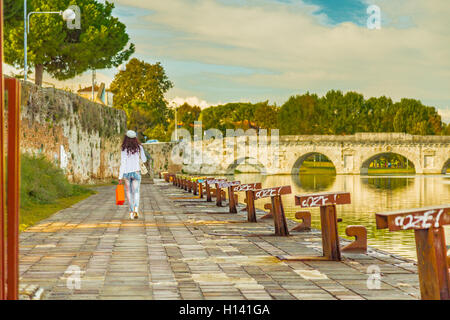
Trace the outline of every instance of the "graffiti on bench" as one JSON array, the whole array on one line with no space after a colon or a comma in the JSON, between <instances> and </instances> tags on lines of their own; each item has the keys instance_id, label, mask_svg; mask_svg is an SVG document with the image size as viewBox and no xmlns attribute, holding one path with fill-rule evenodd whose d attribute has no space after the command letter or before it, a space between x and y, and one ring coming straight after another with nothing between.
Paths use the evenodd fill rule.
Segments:
<instances>
[{"instance_id":1,"label":"graffiti on bench","mask_svg":"<svg viewBox=\"0 0 450 320\"><path fill-rule=\"evenodd\" d=\"M440 226L450 224L450 208L436 207L438 208L430 208L427 210L417 210L417 209L402 211L392 212L387 215L377 215L380 225L388 227L390 231L407 230L412 229L416 230L433 228L439 228Z\"/></svg>"},{"instance_id":2,"label":"graffiti on bench","mask_svg":"<svg viewBox=\"0 0 450 320\"><path fill-rule=\"evenodd\" d=\"M252 183L250 184L241 184L233 187L233 192L240 192L253 191L261 189L262 186L261 183Z\"/></svg>"},{"instance_id":3,"label":"graffiti on bench","mask_svg":"<svg viewBox=\"0 0 450 320\"><path fill-rule=\"evenodd\" d=\"M323 255L319 257L309 256L278 256L281 260L296 261L313 261L317 260L334 261L341 261L341 252L339 240L337 222L338 224L336 205L350 204L351 200L350 193L346 192L326 192L322 193L301 195L295 195L295 204L305 208L316 207L320 207L320 215L322 239L322 247Z\"/></svg>"},{"instance_id":4,"label":"graffiti on bench","mask_svg":"<svg viewBox=\"0 0 450 320\"><path fill-rule=\"evenodd\" d=\"M208 185L218 184L219 183L224 182L227 180L225 179L208 179L204 182Z\"/></svg>"},{"instance_id":5,"label":"graffiti on bench","mask_svg":"<svg viewBox=\"0 0 450 320\"><path fill-rule=\"evenodd\" d=\"M279 196L292 193L291 192L291 186L284 186L280 187L277 187L273 188L263 189L255 191L255 200L271 197Z\"/></svg>"},{"instance_id":6,"label":"graffiti on bench","mask_svg":"<svg viewBox=\"0 0 450 320\"><path fill-rule=\"evenodd\" d=\"M350 193L346 192L330 192L328 193L314 194L310 195L300 196L296 196L295 200L295 204L300 206L304 208L318 207L325 206L333 204L340 204L338 205L347 204L351 204Z\"/></svg>"},{"instance_id":7,"label":"graffiti on bench","mask_svg":"<svg viewBox=\"0 0 450 320\"><path fill-rule=\"evenodd\" d=\"M450 224L450 204L445 205L381 213L376 213L376 221L377 229L389 229L389 231L414 230L417 254L419 278L421 297L424 300L450 300L450 277L445 236L445 232L443 226Z\"/></svg>"},{"instance_id":8,"label":"graffiti on bench","mask_svg":"<svg viewBox=\"0 0 450 320\"><path fill-rule=\"evenodd\" d=\"M240 181L235 181L229 182L225 181L225 182L218 183L218 187L221 188L226 188L238 186L240 185Z\"/></svg>"}]
</instances>

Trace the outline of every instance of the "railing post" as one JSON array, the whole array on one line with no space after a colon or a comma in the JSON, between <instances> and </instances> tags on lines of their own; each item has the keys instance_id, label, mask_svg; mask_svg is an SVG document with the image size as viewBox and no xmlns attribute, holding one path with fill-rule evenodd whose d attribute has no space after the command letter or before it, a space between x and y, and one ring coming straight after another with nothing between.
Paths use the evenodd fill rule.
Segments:
<instances>
[{"instance_id":1,"label":"railing post","mask_svg":"<svg viewBox=\"0 0 450 320\"><path fill-rule=\"evenodd\" d=\"M8 94L8 170L7 215L7 300L18 300L18 286L19 270L18 266L19 254L19 215L20 193L20 101L20 82L16 79L6 79L5 84Z\"/></svg>"}]
</instances>

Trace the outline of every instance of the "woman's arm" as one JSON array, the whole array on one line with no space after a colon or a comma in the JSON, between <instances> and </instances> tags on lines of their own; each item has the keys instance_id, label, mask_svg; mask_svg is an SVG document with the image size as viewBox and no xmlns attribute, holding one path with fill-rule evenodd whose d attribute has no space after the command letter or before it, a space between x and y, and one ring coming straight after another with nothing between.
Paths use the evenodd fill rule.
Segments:
<instances>
[{"instance_id":1,"label":"woman's arm","mask_svg":"<svg viewBox=\"0 0 450 320\"><path fill-rule=\"evenodd\" d=\"M119 174L119 180L122 180L123 178L124 170L126 162L126 151L121 151L121 162Z\"/></svg>"},{"instance_id":2,"label":"woman's arm","mask_svg":"<svg viewBox=\"0 0 450 320\"><path fill-rule=\"evenodd\" d=\"M147 162L147 158L145 154L145 152L141 144L140 146L140 153L141 159L144 163Z\"/></svg>"}]
</instances>

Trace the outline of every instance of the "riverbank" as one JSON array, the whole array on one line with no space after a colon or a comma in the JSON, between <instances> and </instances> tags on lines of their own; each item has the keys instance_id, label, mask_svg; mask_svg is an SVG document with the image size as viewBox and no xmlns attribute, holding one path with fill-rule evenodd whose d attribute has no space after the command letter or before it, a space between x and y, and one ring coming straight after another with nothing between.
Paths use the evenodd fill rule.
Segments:
<instances>
[{"instance_id":1,"label":"riverbank","mask_svg":"<svg viewBox=\"0 0 450 320\"><path fill-rule=\"evenodd\" d=\"M258 223L248 223L241 203L238 214L229 214L227 207L218 208L214 202L209 203L156 178L154 184L142 184L141 189L142 216L139 220L129 220L126 207L114 205L114 187L102 187L97 189L98 193L72 207L61 211L24 232L20 236L20 275L22 285L35 284L44 290L43 299L216 299L234 300L255 299L313 299L341 300L368 299L419 299L417 267L409 260L370 248L368 254L345 254L341 262L324 261L308 262L280 261L276 255L321 255L321 234L316 230L303 233L294 232L288 237L274 237L273 221L259 219ZM66 286L69 267L80 269L80 288L75 290ZM370 274L369 265L380 269L380 286L375 288L366 286ZM288 221L290 227L295 225L295 221ZM257 215L261 217L264 211L258 210Z\"/></svg>"}]
</instances>

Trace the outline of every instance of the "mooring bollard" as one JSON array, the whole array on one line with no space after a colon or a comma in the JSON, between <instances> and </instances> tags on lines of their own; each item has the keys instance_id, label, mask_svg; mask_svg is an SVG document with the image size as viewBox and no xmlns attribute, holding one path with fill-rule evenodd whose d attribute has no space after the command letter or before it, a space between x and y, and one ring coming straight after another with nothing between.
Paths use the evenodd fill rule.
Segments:
<instances>
[{"instance_id":1,"label":"mooring bollard","mask_svg":"<svg viewBox=\"0 0 450 320\"><path fill-rule=\"evenodd\" d=\"M232 188L240 185L240 181L234 181L232 182L223 182L216 184L216 187L219 191L223 188L228 188L229 209L230 214L231 213L237 213L236 203L236 199ZM221 202L220 205L221 207Z\"/></svg>"},{"instance_id":2,"label":"mooring bollard","mask_svg":"<svg viewBox=\"0 0 450 320\"><path fill-rule=\"evenodd\" d=\"M445 232L443 226L450 224L450 205L442 205L416 209L393 211L394 212L376 213L376 221L377 229L389 229L389 231L414 230L415 236L419 277L421 296L422 300L450 300L450 280L449 267L445 237Z\"/></svg>"},{"instance_id":3,"label":"mooring bollard","mask_svg":"<svg viewBox=\"0 0 450 320\"><path fill-rule=\"evenodd\" d=\"M252 183L250 184L242 184L238 186L233 187L233 192L245 192L246 194L246 198L244 201L246 204L246 209L248 216L248 222L257 222L256 217L256 211L254 203L254 196L253 191L261 189L261 183Z\"/></svg>"},{"instance_id":4,"label":"mooring bollard","mask_svg":"<svg viewBox=\"0 0 450 320\"><path fill-rule=\"evenodd\" d=\"M257 200L270 197L271 199L274 216L275 236L288 236L289 232L282 202L281 196L292 193L291 186L283 186L281 187L277 187L253 191L254 195L254 200Z\"/></svg>"},{"instance_id":5,"label":"mooring bollard","mask_svg":"<svg viewBox=\"0 0 450 320\"><path fill-rule=\"evenodd\" d=\"M307 211L300 211L302 212L298 212L295 214L295 218L299 220L302 220L302 223L301 223L292 229L291 228L291 232L293 231L297 231L301 232L310 231L311 229L311 220L312 222L311 216L311 212Z\"/></svg>"},{"instance_id":6,"label":"mooring bollard","mask_svg":"<svg viewBox=\"0 0 450 320\"><path fill-rule=\"evenodd\" d=\"M358 225L351 225L346 227L346 235L350 237L355 237L355 239L356 240L342 248L341 252L352 252L363 253L367 252L367 231L366 227Z\"/></svg>"},{"instance_id":7,"label":"mooring bollard","mask_svg":"<svg viewBox=\"0 0 450 320\"><path fill-rule=\"evenodd\" d=\"M346 192L327 192L329 193L324 193L304 195L299 195L295 196L295 204L300 206L303 208L320 207L323 255L322 257L307 256L278 256L279 259L293 261L309 261L320 260L341 261L341 253L338 234L336 205L350 204L351 200L350 193Z\"/></svg>"}]
</instances>

